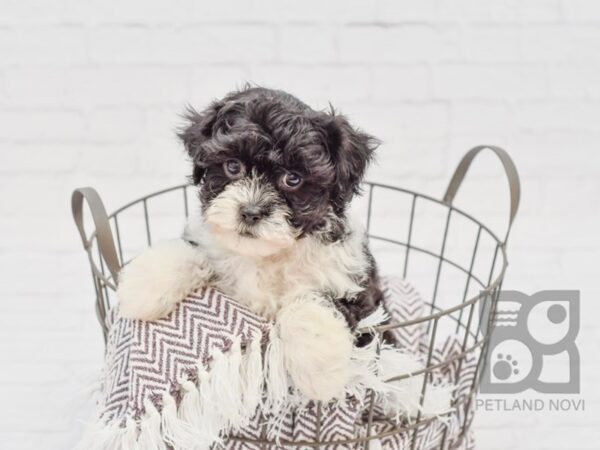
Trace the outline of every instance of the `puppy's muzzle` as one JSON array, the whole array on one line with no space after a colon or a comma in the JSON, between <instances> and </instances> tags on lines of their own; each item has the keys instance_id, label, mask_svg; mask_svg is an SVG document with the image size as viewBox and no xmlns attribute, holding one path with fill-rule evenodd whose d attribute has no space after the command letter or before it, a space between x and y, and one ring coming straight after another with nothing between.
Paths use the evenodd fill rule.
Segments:
<instances>
[{"instance_id":1,"label":"puppy's muzzle","mask_svg":"<svg viewBox=\"0 0 600 450\"><path fill-rule=\"evenodd\" d=\"M267 212L265 208L255 205L247 205L240 208L240 218L243 223L250 226L257 224L261 219L267 215Z\"/></svg>"}]
</instances>

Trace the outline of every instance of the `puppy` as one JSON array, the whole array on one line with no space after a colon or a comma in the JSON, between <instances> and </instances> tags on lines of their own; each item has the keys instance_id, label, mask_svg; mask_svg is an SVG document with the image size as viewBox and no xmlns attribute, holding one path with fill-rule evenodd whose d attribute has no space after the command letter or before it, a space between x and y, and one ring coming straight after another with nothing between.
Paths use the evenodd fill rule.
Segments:
<instances>
[{"instance_id":1,"label":"puppy","mask_svg":"<svg viewBox=\"0 0 600 450\"><path fill-rule=\"evenodd\" d=\"M136 319L155 320L165 316L190 292L205 285L214 286L259 314L274 321L282 342L285 364L295 386L309 398L324 401L341 395L349 374L350 353L353 345L362 344L365 337L356 342L352 331L358 322L376 309L382 301L375 264L368 248L365 234L347 218L347 209L360 184L377 144L374 138L352 127L344 117L335 113L315 111L293 96L281 91L253 87L234 92L199 113L190 108L186 115L187 125L179 135L193 163L192 181L198 188L202 217L197 223L188 224L182 240L160 244L141 255L123 269L118 289L121 315Z\"/></svg>"}]
</instances>

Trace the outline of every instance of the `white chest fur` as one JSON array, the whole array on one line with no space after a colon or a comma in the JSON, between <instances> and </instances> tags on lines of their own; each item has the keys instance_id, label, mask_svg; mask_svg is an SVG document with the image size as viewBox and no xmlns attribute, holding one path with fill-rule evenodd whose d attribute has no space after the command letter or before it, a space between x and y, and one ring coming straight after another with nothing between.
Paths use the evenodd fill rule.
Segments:
<instances>
[{"instance_id":1,"label":"white chest fur","mask_svg":"<svg viewBox=\"0 0 600 450\"><path fill-rule=\"evenodd\" d=\"M361 289L360 284L366 274L369 263L364 251L364 235L361 231L352 230L344 241L333 243L326 243L315 237L308 236L300 239L292 246L275 255L264 257L255 257L237 254L222 247L203 226L196 227L194 235L200 245L198 251L206 252L209 264L216 274L217 287L263 316L272 317L285 305L297 299L318 294L328 294L338 298L355 296Z\"/></svg>"}]
</instances>

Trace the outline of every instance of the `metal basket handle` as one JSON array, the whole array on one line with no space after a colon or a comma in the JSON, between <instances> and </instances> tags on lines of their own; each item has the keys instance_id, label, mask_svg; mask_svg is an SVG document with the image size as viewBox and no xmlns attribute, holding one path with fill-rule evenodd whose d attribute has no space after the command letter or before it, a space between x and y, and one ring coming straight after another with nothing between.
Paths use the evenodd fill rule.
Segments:
<instances>
[{"instance_id":1,"label":"metal basket handle","mask_svg":"<svg viewBox=\"0 0 600 450\"><path fill-rule=\"evenodd\" d=\"M489 149L495 153L502 163L507 177L510 191L510 213L508 226L503 244L506 244L510 231L520 203L520 182L518 173L515 164L507 152L503 149L497 146L487 145L481 145L475 147L468 151L459 163L450 181L443 198L444 203L451 205L455 197L474 158L484 149Z\"/></svg>"},{"instance_id":2,"label":"metal basket handle","mask_svg":"<svg viewBox=\"0 0 600 450\"><path fill-rule=\"evenodd\" d=\"M100 253L110 272L115 286L118 281L118 275L120 270L120 266L113 238L112 232L104 205L99 195L96 190L90 187L74 189L71 200L73 217L81 237L84 248L88 253L91 246L91 242L86 235L83 222L83 201L86 200L90 209L94 223L97 242Z\"/></svg>"}]
</instances>

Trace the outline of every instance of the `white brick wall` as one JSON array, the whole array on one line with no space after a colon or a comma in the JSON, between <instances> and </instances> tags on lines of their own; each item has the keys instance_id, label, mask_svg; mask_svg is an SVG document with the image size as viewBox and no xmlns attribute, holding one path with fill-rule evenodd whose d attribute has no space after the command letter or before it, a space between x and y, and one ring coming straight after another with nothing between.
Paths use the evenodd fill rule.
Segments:
<instances>
[{"instance_id":1,"label":"white brick wall","mask_svg":"<svg viewBox=\"0 0 600 450\"><path fill-rule=\"evenodd\" d=\"M419 0L254 1L225 2L126 0L120 2L65 0L5 0L0 6L0 292L0 399L0 447L7 449L62 449L71 447L80 429L76 420L85 416L77 392L101 365L102 341L95 321L89 270L69 214L69 195L74 186L94 185L111 209L138 195L184 180L187 167L173 132L185 102L200 106L246 80L289 90L319 108L330 102L384 141L372 176L440 197L458 159L468 147L484 142L505 145L519 166L523 184L522 204L509 249L511 264L505 286L531 293L541 289L563 288L582 289L582 326L578 341L581 352L585 413L480 413L476 428L481 449L598 449L600 395L595 374L600 371L598 279L600 206L600 2L593 0ZM497 162L488 154L474 166L457 202L492 225L505 226L507 194Z\"/></svg>"}]
</instances>

